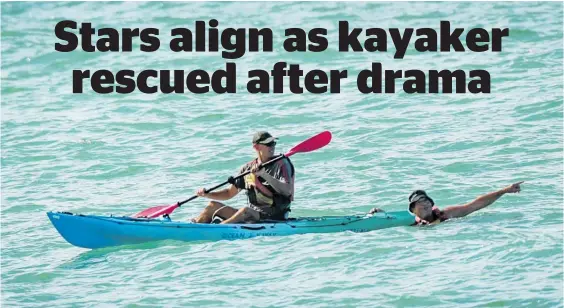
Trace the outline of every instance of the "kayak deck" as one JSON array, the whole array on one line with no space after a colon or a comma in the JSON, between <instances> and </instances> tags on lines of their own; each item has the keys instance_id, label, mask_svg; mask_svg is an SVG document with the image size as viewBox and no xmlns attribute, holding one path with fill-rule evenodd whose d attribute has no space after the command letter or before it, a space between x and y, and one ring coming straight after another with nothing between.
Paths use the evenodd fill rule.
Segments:
<instances>
[{"instance_id":1,"label":"kayak deck","mask_svg":"<svg viewBox=\"0 0 564 308\"><path fill-rule=\"evenodd\" d=\"M348 231L357 232L363 232L399 226L408 226L414 222L414 218L406 211L400 212L386 212L374 214L343 216L307 217L294 218L282 221L268 221L252 224L203 224L187 222L173 221L166 219L146 219L127 217L72 214L67 212L47 212L48 217L56 229L66 241L75 246L92 249L114 246L136 244L162 240L197 241L210 241L244 239L260 236L283 236L296 234L317 233L328 233Z\"/></svg>"}]
</instances>

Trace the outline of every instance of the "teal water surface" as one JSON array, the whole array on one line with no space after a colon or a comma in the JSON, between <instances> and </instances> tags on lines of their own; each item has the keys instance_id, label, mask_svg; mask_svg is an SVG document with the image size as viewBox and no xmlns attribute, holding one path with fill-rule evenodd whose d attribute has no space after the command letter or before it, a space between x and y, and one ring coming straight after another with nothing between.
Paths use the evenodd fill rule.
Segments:
<instances>
[{"instance_id":1,"label":"teal water surface","mask_svg":"<svg viewBox=\"0 0 564 308\"><path fill-rule=\"evenodd\" d=\"M182 3L136 2L14 2L1 4L1 249L2 307L189 307L277 307L288 306L329 307L563 307L563 7L562 2L440 2L360 3L337 2L204 2ZM345 215L366 212L374 206L390 211L406 209L408 196L413 189L425 189L440 207L467 202L517 181L524 181L521 194L507 195L480 212L432 227L400 227L365 233L316 234L206 243L165 242L91 251L71 246L61 238L44 215L48 211L129 215L154 205L167 204L190 197L197 188L222 182L253 156L251 136L256 130L267 130L280 137L278 151L282 152L324 129L333 132L333 141L322 150L292 157L296 168L296 195L291 216ZM237 94L95 94L85 81L85 94L72 94L72 70L203 69L210 72L226 65L219 53L172 53L164 46L155 53L140 53L138 40L132 53L55 52L55 23L65 19L92 23L94 27L159 27L163 43L170 29L178 27L194 28L194 20L219 19L219 28L270 27L274 34L274 52L245 54L237 63ZM439 28L440 20L448 20L456 27L510 28L500 53L419 53L411 46L404 59L394 59L391 38L388 53L338 53L338 23L341 19L361 28ZM492 80L491 94L405 94L398 80L396 94L362 94L356 89L355 74L379 61L385 69L440 69L489 70ZM278 60L298 64L305 70L347 69L350 77L343 81L340 94L291 94L286 86L285 93L253 95L245 92L246 71L253 69L270 70ZM327 28L330 48L322 53L287 53L281 49L285 27ZM207 203L199 198L175 211L172 218L184 221L196 215ZM247 204L243 193L227 203L238 208Z\"/></svg>"}]
</instances>

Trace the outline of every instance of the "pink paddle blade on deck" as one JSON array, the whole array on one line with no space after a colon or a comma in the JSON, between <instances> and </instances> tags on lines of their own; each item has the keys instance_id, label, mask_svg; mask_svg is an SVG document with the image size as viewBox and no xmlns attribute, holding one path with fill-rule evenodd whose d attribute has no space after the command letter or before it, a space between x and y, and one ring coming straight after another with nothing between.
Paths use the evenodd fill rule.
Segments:
<instances>
[{"instance_id":1,"label":"pink paddle blade on deck","mask_svg":"<svg viewBox=\"0 0 564 308\"><path fill-rule=\"evenodd\" d=\"M132 217L137 218L154 218L159 217L163 215L172 213L177 207L179 207L178 203L171 205L166 205L156 206L142 211L132 216Z\"/></svg>"}]
</instances>

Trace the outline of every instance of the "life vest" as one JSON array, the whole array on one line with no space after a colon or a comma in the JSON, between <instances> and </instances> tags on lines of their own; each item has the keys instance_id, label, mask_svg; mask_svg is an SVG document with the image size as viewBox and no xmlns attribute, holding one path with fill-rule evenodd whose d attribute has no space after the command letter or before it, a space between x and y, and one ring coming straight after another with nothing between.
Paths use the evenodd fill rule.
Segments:
<instances>
[{"instance_id":1,"label":"life vest","mask_svg":"<svg viewBox=\"0 0 564 308\"><path fill-rule=\"evenodd\" d=\"M254 189L247 190L248 202L257 206L288 207L294 198L294 192L289 196L285 196L276 192L274 188L268 184L266 180L261 177L257 177L251 173L245 176L245 183L254 183ZM291 178L293 183L295 179L295 170L291 161L287 158L284 158L274 163L285 172L286 169L283 165L285 164L284 160L287 160L291 169ZM258 159L255 159L249 163L251 167L258 163Z\"/></svg>"}]
</instances>

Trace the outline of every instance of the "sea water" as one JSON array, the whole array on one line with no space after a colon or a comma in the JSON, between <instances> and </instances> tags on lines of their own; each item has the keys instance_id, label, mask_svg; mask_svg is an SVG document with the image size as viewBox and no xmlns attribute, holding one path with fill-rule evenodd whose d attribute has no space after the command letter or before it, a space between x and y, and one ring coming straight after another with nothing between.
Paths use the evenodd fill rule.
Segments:
<instances>
[{"instance_id":1,"label":"sea water","mask_svg":"<svg viewBox=\"0 0 564 308\"><path fill-rule=\"evenodd\" d=\"M1 4L1 204L1 270L3 307L276 307L289 306L328 307L563 307L563 3L455 2L350 3L346 2L198 2L187 3L133 2L14 2ZM522 180L522 193L504 196L482 211L431 227L400 227L365 233L315 234L200 243L162 242L90 251L69 245L47 220L46 211L70 211L75 213L129 215L155 205L170 204L188 198L199 188L220 184L253 157L252 133L264 129L279 137L277 151L283 153L296 144L326 129L334 133L332 142L320 150L291 157L296 169L295 199L290 214L294 217L365 213L375 206L388 211L407 210L408 196L415 189L425 189L440 208L464 203ZM166 48L167 31L216 18L221 28L270 27L274 32L273 52L248 52L236 61L238 82L236 94L142 94L97 94L85 80L84 94L72 94L72 70L204 70L211 73L229 62L218 52L172 52ZM449 20L454 27L510 28L501 52L417 52L411 45L403 59L394 59L393 44L387 52L338 52L338 22L342 19L359 28L438 28L441 20ZM487 70L491 75L491 94L405 94L398 79L395 94L361 94L354 77L374 61L391 70ZM55 52L55 24L66 19L92 23L93 27L159 28L164 45L154 53L141 52L136 41L132 52ZM271 70L274 62L298 63L305 70L349 70L339 93L312 94L308 93L249 94L245 87L246 72L253 69ZM323 52L284 52L284 28L327 28L328 49ZM208 202L198 198L176 210L171 218L184 221L198 214ZM243 192L226 204L242 208L247 202Z\"/></svg>"}]
</instances>

